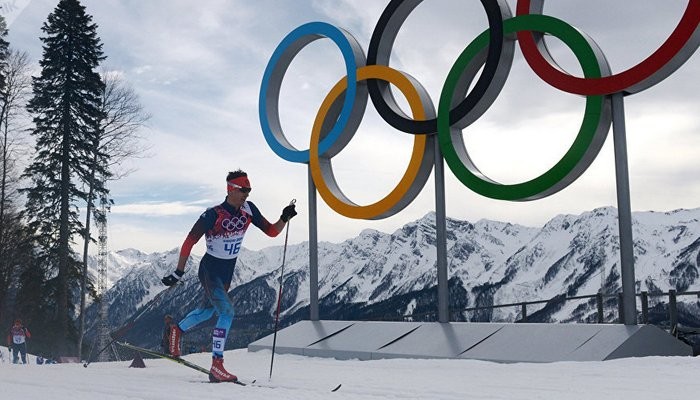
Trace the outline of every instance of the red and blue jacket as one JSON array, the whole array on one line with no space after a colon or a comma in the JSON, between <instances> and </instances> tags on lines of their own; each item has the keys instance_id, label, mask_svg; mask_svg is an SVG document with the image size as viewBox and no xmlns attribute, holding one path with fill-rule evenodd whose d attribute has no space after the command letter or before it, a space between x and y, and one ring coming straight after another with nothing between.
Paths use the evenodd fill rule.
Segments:
<instances>
[{"instance_id":1,"label":"red and blue jacket","mask_svg":"<svg viewBox=\"0 0 700 400\"><path fill-rule=\"evenodd\" d=\"M179 256L189 257L192 248L204 234L206 239L206 253L218 259L225 260L233 260L238 256L244 236L251 223L269 236L273 237L279 234L274 225L264 218L258 209L252 202L247 201L237 210L225 201L219 205L207 209L194 224L183 244Z\"/></svg>"},{"instance_id":2,"label":"red and blue jacket","mask_svg":"<svg viewBox=\"0 0 700 400\"><path fill-rule=\"evenodd\" d=\"M25 343L26 339L31 339L31 334L28 329L23 326L13 326L10 330L10 332L7 337L7 342L9 346L13 344L18 345Z\"/></svg>"}]
</instances>

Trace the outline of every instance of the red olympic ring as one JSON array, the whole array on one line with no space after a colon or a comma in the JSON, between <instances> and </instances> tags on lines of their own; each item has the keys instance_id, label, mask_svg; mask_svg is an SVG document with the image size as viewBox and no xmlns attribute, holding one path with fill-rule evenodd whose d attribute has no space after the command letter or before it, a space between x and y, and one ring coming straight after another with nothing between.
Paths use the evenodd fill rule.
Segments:
<instances>
[{"instance_id":1,"label":"red olympic ring","mask_svg":"<svg viewBox=\"0 0 700 400\"><path fill-rule=\"evenodd\" d=\"M559 70L548 61L551 57L544 46L537 46L543 43L543 35L525 31L517 32L518 42L524 57L534 72L543 80L552 86L566 92L582 95L602 95L623 92L628 94L640 92L658 83L667 77L682 65L694 52L700 44L700 31L698 27L700 20L700 0L689 0L688 5L679 23L663 44L647 58L636 65L623 72L599 78L582 78L573 76ZM544 6L544 0L517 0L516 15L541 14Z\"/></svg>"}]
</instances>

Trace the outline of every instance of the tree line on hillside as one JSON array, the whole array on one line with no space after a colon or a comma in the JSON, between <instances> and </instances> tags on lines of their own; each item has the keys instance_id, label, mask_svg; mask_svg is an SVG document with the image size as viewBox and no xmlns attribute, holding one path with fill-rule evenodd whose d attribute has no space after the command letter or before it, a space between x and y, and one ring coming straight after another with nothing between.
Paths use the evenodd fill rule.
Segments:
<instances>
[{"instance_id":1,"label":"tree line on hillside","mask_svg":"<svg viewBox=\"0 0 700 400\"><path fill-rule=\"evenodd\" d=\"M32 65L27 52L13 48L7 39L8 27L0 14L0 329L5 330L15 318L21 318L33 331L30 352L54 356L83 356L84 312L87 296L97 297L96 286L87 275L87 251L95 236L91 223L105 223L111 201L109 183L130 173L121 166L124 160L141 155L144 150L139 132L149 118L134 91L118 73L98 69L106 59L96 25L79 0L60 0L41 28L43 49L38 76L31 76ZM75 248L82 244L84 254L78 254Z\"/></svg>"}]
</instances>

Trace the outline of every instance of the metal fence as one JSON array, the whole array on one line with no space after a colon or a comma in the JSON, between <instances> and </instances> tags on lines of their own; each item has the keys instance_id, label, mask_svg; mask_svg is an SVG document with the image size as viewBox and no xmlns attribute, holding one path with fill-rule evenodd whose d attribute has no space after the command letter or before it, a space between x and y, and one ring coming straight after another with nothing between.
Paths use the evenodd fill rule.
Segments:
<instances>
[{"instance_id":1,"label":"metal fence","mask_svg":"<svg viewBox=\"0 0 700 400\"><path fill-rule=\"evenodd\" d=\"M502 308L515 307L519 308L519 317L513 322L538 322L536 321L528 321L528 306L546 304L557 304L570 301L596 299L596 323L622 323L623 307L623 298L622 293L608 294L599 293L590 295L570 296L558 295L546 300L528 301L463 308L450 310L451 320L460 320L454 316L475 312ZM666 329L674 333L678 325L678 315L677 298L683 296L694 296L700 299L700 291L677 292L675 289L667 292L651 292L643 291L636 294L641 306L641 311L638 311L637 322L643 324L650 323L649 314L651 298L667 299L668 305L667 318L668 324L661 324ZM427 312L429 313L412 314L404 316L403 320L433 320L436 312ZM606 321L605 315L606 301L609 305L611 299L615 299L616 305L616 318Z\"/></svg>"}]
</instances>

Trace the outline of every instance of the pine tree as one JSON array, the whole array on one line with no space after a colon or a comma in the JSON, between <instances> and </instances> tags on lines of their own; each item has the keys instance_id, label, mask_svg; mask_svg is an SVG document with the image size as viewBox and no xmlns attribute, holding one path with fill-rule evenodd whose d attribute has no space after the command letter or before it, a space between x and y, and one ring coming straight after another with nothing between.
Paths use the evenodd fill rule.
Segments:
<instances>
[{"instance_id":1,"label":"pine tree","mask_svg":"<svg viewBox=\"0 0 700 400\"><path fill-rule=\"evenodd\" d=\"M32 183L24 190L27 200L23 215L35 237L35 248L41 264L49 273L50 279L44 289L50 293L36 294L39 298L45 298L51 308L46 316L55 328L54 342L60 354L75 354L76 330L72 323L75 307L75 288L79 286L82 272L76 256L71 247L76 236L82 234L84 229L79 217L78 206L89 200L86 188L93 169L94 144L98 141L102 113L100 106L104 86L96 69L103 58L102 45L97 35L97 27L78 0L61 0L42 27L43 57L40 62L41 74L33 79L33 96L27 107L32 114L34 127L31 132L36 141L33 162L25 169L24 176Z\"/></svg>"},{"instance_id":2,"label":"pine tree","mask_svg":"<svg viewBox=\"0 0 700 400\"><path fill-rule=\"evenodd\" d=\"M5 75L7 70L7 61L9 54L9 43L6 39L8 32L5 18L0 14L0 91L4 91L5 87L6 79Z\"/></svg>"}]
</instances>

